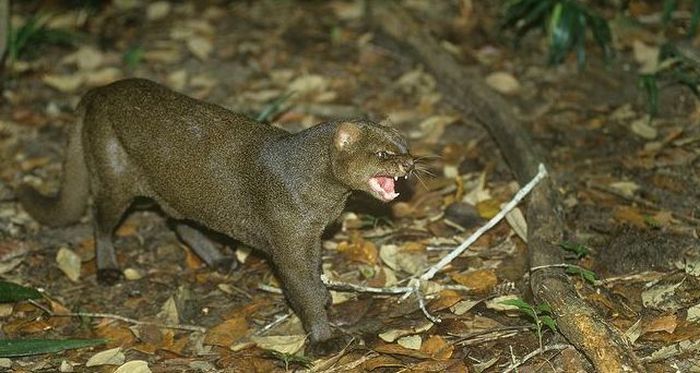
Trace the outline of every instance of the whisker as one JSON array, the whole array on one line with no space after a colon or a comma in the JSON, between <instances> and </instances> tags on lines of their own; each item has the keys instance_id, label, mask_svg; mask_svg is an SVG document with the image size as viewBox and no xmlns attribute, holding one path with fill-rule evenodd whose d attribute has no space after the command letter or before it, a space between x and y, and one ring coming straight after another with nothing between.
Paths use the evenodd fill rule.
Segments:
<instances>
[{"instance_id":1,"label":"whisker","mask_svg":"<svg viewBox=\"0 0 700 373\"><path fill-rule=\"evenodd\" d=\"M426 184L420 176L417 171L417 169L413 168L409 173L410 176L414 176L419 182L423 187L426 190L428 190L428 188Z\"/></svg>"}]
</instances>

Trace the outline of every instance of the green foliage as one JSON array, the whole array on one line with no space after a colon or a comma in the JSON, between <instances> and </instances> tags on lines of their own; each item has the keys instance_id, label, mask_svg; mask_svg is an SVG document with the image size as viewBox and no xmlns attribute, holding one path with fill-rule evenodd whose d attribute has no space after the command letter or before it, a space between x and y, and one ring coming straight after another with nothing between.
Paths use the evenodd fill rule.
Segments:
<instances>
[{"instance_id":1,"label":"green foliage","mask_svg":"<svg viewBox=\"0 0 700 373\"><path fill-rule=\"evenodd\" d=\"M71 45L76 41L77 35L69 31L50 28L45 25L50 16L37 14L29 17L23 25L15 29L11 25L7 36L8 56L9 63L12 63L32 51L36 51L36 48L42 45Z\"/></svg>"},{"instance_id":2,"label":"green foliage","mask_svg":"<svg viewBox=\"0 0 700 373\"><path fill-rule=\"evenodd\" d=\"M255 120L259 122L265 122L272 118L280 113L282 105L290 98L296 93L292 91L283 94L277 97L270 102L265 107L258 115Z\"/></svg>"},{"instance_id":3,"label":"green foliage","mask_svg":"<svg viewBox=\"0 0 700 373\"><path fill-rule=\"evenodd\" d=\"M290 364L298 365L304 368L310 368L312 365L312 360L309 358L304 356L282 353L277 351L271 350L266 350L266 353L273 358L279 360L283 362L285 366L285 370L289 370Z\"/></svg>"},{"instance_id":4,"label":"green foliage","mask_svg":"<svg viewBox=\"0 0 700 373\"><path fill-rule=\"evenodd\" d=\"M693 0L692 6L691 17L689 26L687 34L688 37L694 37L697 32L698 26L700 23L700 0ZM671 23L672 15L673 11L677 10L678 6L678 0L665 0L663 4L662 19L663 24L666 26Z\"/></svg>"},{"instance_id":5,"label":"green foliage","mask_svg":"<svg viewBox=\"0 0 700 373\"><path fill-rule=\"evenodd\" d=\"M661 46L659 54L659 68L653 73L640 75L639 83L646 96L647 105L647 109L651 117L655 116L658 112L659 101L658 100L660 82L670 85L681 85L687 87L696 97L700 97L700 61L684 55L674 43L667 43Z\"/></svg>"},{"instance_id":6,"label":"green foliage","mask_svg":"<svg viewBox=\"0 0 700 373\"><path fill-rule=\"evenodd\" d=\"M142 61L145 51L142 47L137 45L131 47L125 52L123 56L123 60L127 67L132 70L135 69L138 64Z\"/></svg>"},{"instance_id":7,"label":"green foliage","mask_svg":"<svg viewBox=\"0 0 700 373\"><path fill-rule=\"evenodd\" d=\"M26 287L19 285L10 282L0 281L0 303L16 302L24 300L41 298L42 296L40 292L33 288Z\"/></svg>"},{"instance_id":8,"label":"green foliage","mask_svg":"<svg viewBox=\"0 0 700 373\"><path fill-rule=\"evenodd\" d=\"M575 254L577 259L579 259L588 255L589 255L589 249L584 245L580 243L572 241L565 241L560 243L560 247L566 251L571 252Z\"/></svg>"},{"instance_id":9,"label":"green foliage","mask_svg":"<svg viewBox=\"0 0 700 373\"><path fill-rule=\"evenodd\" d=\"M542 336L544 327L548 328L553 332L557 332L557 324L553 317L553 312L550 306L546 303L542 303L536 306L531 305L519 298L514 299L510 299L500 302L503 304L517 307L520 312L527 316L532 320L539 342L540 348L542 348Z\"/></svg>"},{"instance_id":10,"label":"green foliage","mask_svg":"<svg viewBox=\"0 0 700 373\"><path fill-rule=\"evenodd\" d=\"M561 64L567 55L572 52L576 53L578 63L581 68L586 63L586 49L585 45L587 30L590 30L595 41L602 50L606 60L612 57L611 34L607 21L600 16L593 10L576 0L512 0L507 3L502 28L513 28L516 34L516 42L532 29L539 26L547 30L550 64Z\"/></svg>"},{"instance_id":11,"label":"green foliage","mask_svg":"<svg viewBox=\"0 0 700 373\"><path fill-rule=\"evenodd\" d=\"M586 269L578 266L571 265L566 267L566 273L580 276L584 280L593 285L595 285L598 280L595 272Z\"/></svg>"},{"instance_id":12,"label":"green foliage","mask_svg":"<svg viewBox=\"0 0 700 373\"><path fill-rule=\"evenodd\" d=\"M0 357L14 357L35 355L39 354L59 352L69 349L73 349L96 346L107 343L105 339L68 339L62 340L40 339L0 339Z\"/></svg>"}]
</instances>

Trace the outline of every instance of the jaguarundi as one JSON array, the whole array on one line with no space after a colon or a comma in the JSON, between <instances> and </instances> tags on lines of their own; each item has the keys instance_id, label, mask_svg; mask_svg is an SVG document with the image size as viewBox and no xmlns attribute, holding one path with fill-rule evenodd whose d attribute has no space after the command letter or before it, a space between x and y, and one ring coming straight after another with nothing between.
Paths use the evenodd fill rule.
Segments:
<instances>
[{"instance_id":1,"label":"jaguarundi","mask_svg":"<svg viewBox=\"0 0 700 373\"><path fill-rule=\"evenodd\" d=\"M76 109L78 123L70 130L60 189L55 196L44 196L25 184L17 193L23 206L35 220L47 225L60 226L76 222L83 215L89 196L93 197L94 228L98 281L107 284L115 283L121 276L113 245L113 233L134 198L145 197L156 202L167 215L177 221L176 232L209 266L227 265L227 260L191 222L229 236L263 252L271 261L289 302L310 335L311 346L321 354L328 348L336 350L339 337L332 333L326 312L331 297L321 280L321 235L325 228L340 215L351 190L364 191L385 203L396 198L395 181L415 170L415 159L409 152L406 140L393 128L362 119L325 122L295 134L257 122L219 106L188 97L149 80L127 79L88 91Z\"/></svg>"}]
</instances>

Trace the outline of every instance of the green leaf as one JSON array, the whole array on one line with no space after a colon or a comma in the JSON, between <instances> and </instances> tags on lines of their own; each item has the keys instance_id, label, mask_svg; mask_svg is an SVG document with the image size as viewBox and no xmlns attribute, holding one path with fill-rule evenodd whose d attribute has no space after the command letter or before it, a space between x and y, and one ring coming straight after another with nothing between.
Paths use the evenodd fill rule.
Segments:
<instances>
[{"instance_id":1,"label":"green leaf","mask_svg":"<svg viewBox=\"0 0 700 373\"><path fill-rule=\"evenodd\" d=\"M578 259L589 255L589 249L584 245L580 243L572 241L565 241L560 243L560 247L566 251L574 253Z\"/></svg>"},{"instance_id":2,"label":"green leaf","mask_svg":"<svg viewBox=\"0 0 700 373\"><path fill-rule=\"evenodd\" d=\"M290 98L296 93L292 91L281 95L277 97L271 102L267 105L265 107L259 114L256 118L256 121L261 122L267 121L271 117L278 112L282 104Z\"/></svg>"},{"instance_id":3,"label":"green leaf","mask_svg":"<svg viewBox=\"0 0 700 373\"><path fill-rule=\"evenodd\" d=\"M688 33L688 37L693 37L696 35L700 21L700 0L693 0L693 9L690 22Z\"/></svg>"},{"instance_id":4,"label":"green leaf","mask_svg":"<svg viewBox=\"0 0 700 373\"><path fill-rule=\"evenodd\" d=\"M583 279L591 284L595 284L597 280L597 276L596 276L595 272L590 271L580 267L574 266L568 266L566 270L566 273L571 274L580 275Z\"/></svg>"},{"instance_id":5,"label":"green leaf","mask_svg":"<svg viewBox=\"0 0 700 373\"><path fill-rule=\"evenodd\" d=\"M664 26L667 26L668 24L671 20L673 11L677 9L677 0L665 0L663 4L662 18L662 22Z\"/></svg>"},{"instance_id":6,"label":"green leaf","mask_svg":"<svg viewBox=\"0 0 700 373\"><path fill-rule=\"evenodd\" d=\"M30 299L35 299L43 297L40 292L33 288L26 287L16 284L10 282L0 281L0 303L15 302Z\"/></svg>"},{"instance_id":7,"label":"green leaf","mask_svg":"<svg viewBox=\"0 0 700 373\"><path fill-rule=\"evenodd\" d=\"M542 303L537 306L537 310L538 314L552 314L553 312L549 304L547 303Z\"/></svg>"},{"instance_id":8,"label":"green leaf","mask_svg":"<svg viewBox=\"0 0 700 373\"><path fill-rule=\"evenodd\" d=\"M552 317L545 315L544 316L540 316L540 320L541 322L552 330L552 332L556 332L557 330L557 326L556 322Z\"/></svg>"},{"instance_id":9,"label":"green leaf","mask_svg":"<svg viewBox=\"0 0 700 373\"><path fill-rule=\"evenodd\" d=\"M40 339L0 339L0 357L16 357L58 352L69 349L73 349L96 346L107 343L105 339L68 339L62 340Z\"/></svg>"},{"instance_id":10,"label":"green leaf","mask_svg":"<svg viewBox=\"0 0 700 373\"><path fill-rule=\"evenodd\" d=\"M642 88L646 95L647 101L647 109L649 113L650 117L654 117L658 112L658 108L659 104L658 97L659 91L657 83L657 74L642 74L640 77L640 84Z\"/></svg>"},{"instance_id":11,"label":"green leaf","mask_svg":"<svg viewBox=\"0 0 700 373\"><path fill-rule=\"evenodd\" d=\"M145 50L140 46L132 46L124 53L123 60L125 64L126 64L128 68L133 70L142 60L145 53Z\"/></svg>"},{"instance_id":12,"label":"green leaf","mask_svg":"<svg viewBox=\"0 0 700 373\"><path fill-rule=\"evenodd\" d=\"M519 311L525 314L533 319L533 320L537 318L537 315L535 310L532 306L519 298L515 299L511 299L505 300L501 302L502 304L509 305L517 307Z\"/></svg>"}]
</instances>

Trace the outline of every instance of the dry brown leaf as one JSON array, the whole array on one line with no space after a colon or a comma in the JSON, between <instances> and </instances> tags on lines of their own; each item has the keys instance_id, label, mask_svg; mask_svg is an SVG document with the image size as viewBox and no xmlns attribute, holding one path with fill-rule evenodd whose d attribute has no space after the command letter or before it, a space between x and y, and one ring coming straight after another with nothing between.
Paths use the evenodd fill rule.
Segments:
<instances>
[{"instance_id":1,"label":"dry brown leaf","mask_svg":"<svg viewBox=\"0 0 700 373\"><path fill-rule=\"evenodd\" d=\"M108 340L108 346L121 346L126 347L132 345L135 341L135 337L132 331L128 327L121 326L112 320L107 319L103 319L94 330L97 336Z\"/></svg>"},{"instance_id":2,"label":"dry brown leaf","mask_svg":"<svg viewBox=\"0 0 700 373\"><path fill-rule=\"evenodd\" d=\"M392 343L390 344L382 344L377 346L373 348L374 351L387 354L408 356L416 358L425 359L430 357L423 352L418 350L412 350L401 346L397 344Z\"/></svg>"},{"instance_id":3,"label":"dry brown leaf","mask_svg":"<svg viewBox=\"0 0 700 373\"><path fill-rule=\"evenodd\" d=\"M87 367L99 366L104 365L119 365L124 364L125 356L120 347L114 348L98 352L89 358L85 365Z\"/></svg>"},{"instance_id":4,"label":"dry brown leaf","mask_svg":"<svg viewBox=\"0 0 700 373\"><path fill-rule=\"evenodd\" d=\"M643 214L637 209L633 207L629 206L615 206L613 215L616 220L634 225L640 228L647 228L646 220Z\"/></svg>"},{"instance_id":5,"label":"dry brown leaf","mask_svg":"<svg viewBox=\"0 0 700 373\"><path fill-rule=\"evenodd\" d=\"M488 85L498 92L505 95L512 95L516 93L520 90L520 84L516 78L511 74L507 72L495 72L488 75L485 80Z\"/></svg>"},{"instance_id":6,"label":"dry brown leaf","mask_svg":"<svg viewBox=\"0 0 700 373\"><path fill-rule=\"evenodd\" d=\"M56 256L56 261L59 268L72 282L78 282L80 277L81 267L81 259L76 253L71 250L64 247L60 248Z\"/></svg>"},{"instance_id":7,"label":"dry brown leaf","mask_svg":"<svg viewBox=\"0 0 700 373\"><path fill-rule=\"evenodd\" d=\"M345 256L348 260L355 261L372 265L376 264L378 256L378 251L375 244L362 238L358 231L355 231L351 236L351 242L344 241L338 244L337 251Z\"/></svg>"},{"instance_id":8,"label":"dry brown leaf","mask_svg":"<svg viewBox=\"0 0 700 373\"><path fill-rule=\"evenodd\" d=\"M380 355L367 361L362 365L363 371L369 372L373 371L379 368L384 368L403 367L406 365L398 359L389 355Z\"/></svg>"},{"instance_id":9,"label":"dry brown leaf","mask_svg":"<svg viewBox=\"0 0 700 373\"><path fill-rule=\"evenodd\" d=\"M439 297L430 303L428 308L430 312L435 312L446 309L450 307L459 302L462 298L459 293L453 290L442 290L439 295Z\"/></svg>"},{"instance_id":10,"label":"dry brown leaf","mask_svg":"<svg viewBox=\"0 0 700 373\"><path fill-rule=\"evenodd\" d=\"M675 330L678 324L677 316L674 314L667 315L655 318L643 324L642 329L642 334L663 331L672 334Z\"/></svg>"},{"instance_id":11,"label":"dry brown leaf","mask_svg":"<svg viewBox=\"0 0 700 373\"><path fill-rule=\"evenodd\" d=\"M286 335L284 336L254 336L250 339L257 344L261 348L275 351L286 354L295 354L302 348L306 340L306 335Z\"/></svg>"},{"instance_id":12,"label":"dry brown leaf","mask_svg":"<svg viewBox=\"0 0 700 373\"><path fill-rule=\"evenodd\" d=\"M485 219L489 219L495 216L500 210L500 201L493 199L487 199L476 204L477 211L478 211L480 216Z\"/></svg>"},{"instance_id":13,"label":"dry brown leaf","mask_svg":"<svg viewBox=\"0 0 700 373\"><path fill-rule=\"evenodd\" d=\"M446 341L441 336L437 335L433 335L428 338L423 344L420 350L433 358L433 359L440 360L446 360L450 359L452 355L454 350L454 346L450 344Z\"/></svg>"},{"instance_id":14,"label":"dry brown leaf","mask_svg":"<svg viewBox=\"0 0 700 373\"><path fill-rule=\"evenodd\" d=\"M207 38L196 36L187 39L187 45L188 49L194 56L203 61L207 60L209 56L213 50L213 43Z\"/></svg>"},{"instance_id":15,"label":"dry brown leaf","mask_svg":"<svg viewBox=\"0 0 700 373\"><path fill-rule=\"evenodd\" d=\"M210 345L215 345L225 347L229 347L248 333L248 324L244 317L238 317L229 319L208 330L205 336L204 343Z\"/></svg>"},{"instance_id":16,"label":"dry brown leaf","mask_svg":"<svg viewBox=\"0 0 700 373\"><path fill-rule=\"evenodd\" d=\"M142 360L133 360L123 364L114 371L114 373L151 373L147 362Z\"/></svg>"},{"instance_id":17,"label":"dry brown leaf","mask_svg":"<svg viewBox=\"0 0 700 373\"><path fill-rule=\"evenodd\" d=\"M402 337L397 340L398 344L403 347L414 350L419 350L421 349L422 341L422 337L418 335L411 335L409 336Z\"/></svg>"},{"instance_id":18,"label":"dry brown leaf","mask_svg":"<svg viewBox=\"0 0 700 373\"><path fill-rule=\"evenodd\" d=\"M493 269L483 269L462 273L451 274L451 278L458 283L468 287L478 293L485 293L489 291L497 284L498 280L497 276L495 274Z\"/></svg>"},{"instance_id":19,"label":"dry brown leaf","mask_svg":"<svg viewBox=\"0 0 700 373\"><path fill-rule=\"evenodd\" d=\"M71 75L45 75L42 79L43 82L53 88L66 93L71 93L75 91L80 87L81 87L85 80L85 76L81 74L73 74Z\"/></svg>"}]
</instances>

